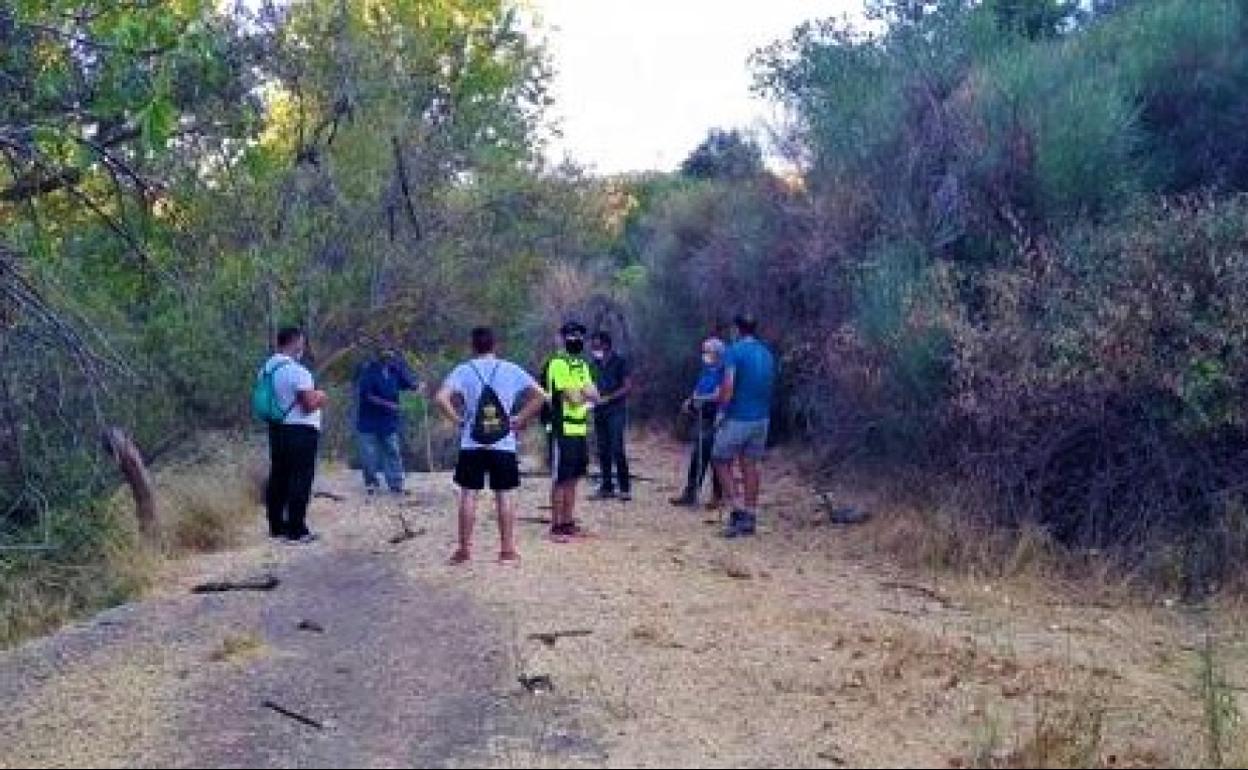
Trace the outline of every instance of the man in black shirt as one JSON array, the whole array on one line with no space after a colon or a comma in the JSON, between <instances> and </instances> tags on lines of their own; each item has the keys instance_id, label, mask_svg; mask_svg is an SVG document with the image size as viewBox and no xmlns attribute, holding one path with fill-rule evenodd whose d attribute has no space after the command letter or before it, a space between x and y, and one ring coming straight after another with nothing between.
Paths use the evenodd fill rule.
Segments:
<instances>
[{"instance_id":1,"label":"man in black shirt","mask_svg":"<svg viewBox=\"0 0 1248 770\"><path fill-rule=\"evenodd\" d=\"M627 399L632 387L630 368L627 360L614 351L611 337L606 331L598 331L590 338L595 384L603 400L594 408L594 423L601 469L601 483L594 499L615 499L618 478L619 499L626 501L631 500L630 476L625 448L625 436L627 421Z\"/></svg>"}]
</instances>

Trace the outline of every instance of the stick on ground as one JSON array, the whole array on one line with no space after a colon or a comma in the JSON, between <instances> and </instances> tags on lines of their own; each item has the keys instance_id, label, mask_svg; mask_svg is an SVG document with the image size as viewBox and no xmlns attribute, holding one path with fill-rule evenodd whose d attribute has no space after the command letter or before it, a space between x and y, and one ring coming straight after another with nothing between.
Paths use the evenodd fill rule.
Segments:
<instances>
[{"instance_id":1,"label":"stick on ground","mask_svg":"<svg viewBox=\"0 0 1248 770\"><path fill-rule=\"evenodd\" d=\"M531 634L527 637L531 640L539 641L552 648L560 638L583 637L591 635L593 631L589 629L574 629L549 632L539 632Z\"/></svg>"},{"instance_id":2,"label":"stick on ground","mask_svg":"<svg viewBox=\"0 0 1248 770\"><path fill-rule=\"evenodd\" d=\"M262 703L262 706L293 720L315 729L319 731L324 729L322 723L303 715L288 709L270 700L265 699Z\"/></svg>"},{"instance_id":3,"label":"stick on ground","mask_svg":"<svg viewBox=\"0 0 1248 770\"><path fill-rule=\"evenodd\" d=\"M280 580L272 574L240 581L211 581L197 585L192 589L192 593L200 594L229 592L234 591L270 591L280 585Z\"/></svg>"}]
</instances>

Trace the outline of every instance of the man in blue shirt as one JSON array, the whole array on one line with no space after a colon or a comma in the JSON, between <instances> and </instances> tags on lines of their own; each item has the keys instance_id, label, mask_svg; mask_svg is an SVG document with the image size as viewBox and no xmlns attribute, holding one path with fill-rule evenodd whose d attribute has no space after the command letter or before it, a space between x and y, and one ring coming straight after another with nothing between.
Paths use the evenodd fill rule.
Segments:
<instances>
[{"instance_id":1,"label":"man in blue shirt","mask_svg":"<svg viewBox=\"0 0 1248 770\"><path fill-rule=\"evenodd\" d=\"M388 488L396 494L404 494L404 475L399 438L400 416L400 391L418 389L417 379L401 356L391 349L384 349L379 356L365 365L358 379L357 429L359 433L361 461L366 492L371 496L379 490L378 473L383 470Z\"/></svg>"},{"instance_id":2,"label":"man in blue shirt","mask_svg":"<svg viewBox=\"0 0 1248 770\"><path fill-rule=\"evenodd\" d=\"M694 415L696 430L695 442L692 448L686 486L682 494L669 500L671 504L677 506L693 506L697 504L699 492L711 463L716 423L719 411L718 401L724 373L723 360L725 344L715 336L703 341L701 348L702 358L701 370L692 394L684 403L683 410ZM712 474L713 496L710 507L718 507L722 497L722 489L718 477Z\"/></svg>"},{"instance_id":3,"label":"man in blue shirt","mask_svg":"<svg viewBox=\"0 0 1248 770\"><path fill-rule=\"evenodd\" d=\"M731 538L755 534L761 481L759 465L765 454L776 373L774 354L756 337L757 320L746 313L734 318L734 336L736 340L726 353L724 379L720 389L721 420L717 431L712 456L721 487L733 497L733 511L724 535ZM744 483L744 501L739 499L733 476L733 463L740 461Z\"/></svg>"}]
</instances>

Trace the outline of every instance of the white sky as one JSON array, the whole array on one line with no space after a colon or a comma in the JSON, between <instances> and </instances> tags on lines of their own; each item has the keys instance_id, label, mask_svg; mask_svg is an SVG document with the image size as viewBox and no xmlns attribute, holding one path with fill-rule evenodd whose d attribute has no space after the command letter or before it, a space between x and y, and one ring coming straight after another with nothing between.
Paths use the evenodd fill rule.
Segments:
<instances>
[{"instance_id":1,"label":"white sky","mask_svg":"<svg viewBox=\"0 0 1248 770\"><path fill-rule=\"evenodd\" d=\"M553 140L548 155L555 163L566 157L604 175L629 170L673 170L713 127L758 129L762 122L778 118L774 107L750 95L753 76L747 60L755 50L789 34L803 20L861 14L863 0L531 0L546 31L556 71L553 95L556 101L550 113L564 135Z\"/></svg>"}]
</instances>

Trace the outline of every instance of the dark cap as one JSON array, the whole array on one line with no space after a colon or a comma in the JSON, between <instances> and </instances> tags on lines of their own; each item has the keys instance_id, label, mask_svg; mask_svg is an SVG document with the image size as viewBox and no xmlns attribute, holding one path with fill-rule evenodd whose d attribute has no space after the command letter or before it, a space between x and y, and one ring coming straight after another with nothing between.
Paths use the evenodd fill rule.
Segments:
<instances>
[{"instance_id":1,"label":"dark cap","mask_svg":"<svg viewBox=\"0 0 1248 770\"><path fill-rule=\"evenodd\" d=\"M758 321L756 316L749 312L743 312L736 315L733 320L734 324L741 333L746 334L754 334L758 326Z\"/></svg>"},{"instance_id":2,"label":"dark cap","mask_svg":"<svg viewBox=\"0 0 1248 770\"><path fill-rule=\"evenodd\" d=\"M559 330L562 337L584 337L587 332L587 327L578 321L574 320L569 320L564 323Z\"/></svg>"}]
</instances>

